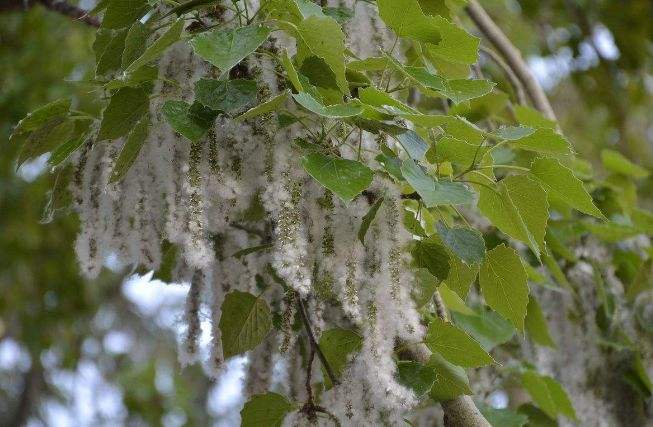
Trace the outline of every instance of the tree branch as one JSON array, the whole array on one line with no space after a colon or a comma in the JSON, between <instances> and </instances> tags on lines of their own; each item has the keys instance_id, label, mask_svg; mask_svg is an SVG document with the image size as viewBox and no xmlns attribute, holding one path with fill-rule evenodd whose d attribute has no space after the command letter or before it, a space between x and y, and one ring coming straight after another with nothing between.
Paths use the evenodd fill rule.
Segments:
<instances>
[{"instance_id":1,"label":"tree branch","mask_svg":"<svg viewBox=\"0 0 653 427\"><path fill-rule=\"evenodd\" d=\"M524 87L519 79L515 74L513 70L501 57L498 53L491 49L481 46L480 51L487 55L504 73L508 79L515 92L517 99L520 104L527 105L528 103Z\"/></svg>"},{"instance_id":2,"label":"tree branch","mask_svg":"<svg viewBox=\"0 0 653 427\"><path fill-rule=\"evenodd\" d=\"M62 0L8 0L1 3L0 7L0 11L9 11L26 10L37 4L41 4L47 9L69 17L75 20L96 28L100 27L100 22L96 17L89 15L87 11L76 6L70 4Z\"/></svg>"},{"instance_id":3,"label":"tree branch","mask_svg":"<svg viewBox=\"0 0 653 427\"><path fill-rule=\"evenodd\" d=\"M315 339L305 308L302 298L298 294L298 303L299 313L302 321L305 327L307 335L309 340L309 344L313 347L331 382L335 385L340 384L336 377L331 367Z\"/></svg>"},{"instance_id":4,"label":"tree branch","mask_svg":"<svg viewBox=\"0 0 653 427\"><path fill-rule=\"evenodd\" d=\"M543 89L534 76L518 50L482 7L476 0L470 0L466 8L467 13L483 35L488 39L501 55L517 77L521 82L532 101L534 106L550 120L556 120L555 114Z\"/></svg>"}]
</instances>

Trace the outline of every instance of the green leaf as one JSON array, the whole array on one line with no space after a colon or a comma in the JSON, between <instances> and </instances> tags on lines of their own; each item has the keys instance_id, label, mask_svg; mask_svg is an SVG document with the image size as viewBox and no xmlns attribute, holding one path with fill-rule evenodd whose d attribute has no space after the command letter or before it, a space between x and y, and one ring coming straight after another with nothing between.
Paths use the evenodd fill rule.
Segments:
<instances>
[{"instance_id":1,"label":"green leaf","mask_svg":"<svg viewBox=\"0 0 653 427\"><path fill-rule=\"evenodd\" d=\"M471 336L488 352L496 347L509 341L514 336L515 330L511 323L494 312L481 307L479 312L472 315L466 315L462 313L451 313L456 324L467 332Z\"/></svg>"},{"instance_id":2,"label":"green leaf","mask_svg":"<svg viewBox=\"0 0 653 427\"><path fill-rule=\"evenodd\" d=\"M480 268L478 264L471 265L471 266L464 263L457 257L450 257L450 269L449 274L446 279L446 283L449 288L460 296L463 300L466 299L467 294L471 285L475 280Z\"/></svg>"},{"instance_id":3,"label":"green leaf","mask_svg":"<svg viewBox=\"0 0 653 427\"><path fill-rule=\"evenodd\" d=\"M28 134L20 152L17 162L17 167L21 166L26 160L34 158L48 152L52 151L62 144L71 139L74 129L74 122L60 116L51 119L38 129Z\"/></svg>"},{"instance_id":4,"label":"green leaf","mask_svg":"<svg viewBox=\"0 0 653 427\"><path fill-rule=\"evenodd\" d=\"M195 84L195 97L196 101L213 110L219 111L223 111L229 114L234 114L255 103L257 98L257 85L255 81L243 79L228 80L200 79Z\"/></svg>"},{"instance_id":5,"label":"green leaf","mask_svg":"<svg viewBox=\"0 0 653 427\"><path fill-rule=\"evenodd\" d=\"M323 332L320 337L318 344L334 374L337 378L341 376L350 358L350 354L359 352L362 347L362 337L353 331L340 328L334 328ZM332 384L323 367L323 375L327 388L331 388Z\"/></svg>"},{"instance_id":6,"label":"green leaf","mask_svg":"<svg viewBox=\"0 0 653 427\"><path fill-rule=\"evenodd\" d=\"M468 315L473 315L476 313L468 307L458 294L448 288L446 284L442 283L438 288L438 291L445 305L449 310L453 312L457 312Z\"/></svg>"},{"instance_id":7,"label":"green leaf","mask_svg":"<svg viewBox=\"0 0 653 427\"><path fill-rule=\"evenodd\" d=\"M390 28L400 37L404 37L428 43L437 44L441 38L434 18L424 14L417 0L377 0L380 17L386 24Z\"/></svg>"},{"instance_id":8,"label":"green leaf","mask_svg":"<svg viewBox=\"0 0 653 427\"><path fill-rule=\"evenodd\" d=\"M485 245L481 234L476 230L460 227L448 228L443 222L438 222L437 227L438 233L445 245L464 262L469 265L474 264L481 263L485 256Z\"/></svg>"},{"instance_id":9,"label":"green leaf","mask_svg":"<svg viewBox=\"0 0 653 427\"><path fill-rule=\"evenodd\" d=\"M296 102L308 110L323 117L334 118L343 118L356 116L361 114L363 110L361 106L355 102L326 106L322 104L310 95L307 93L304 92L292 95Z\"/></svg>"},{"instance_id":10,"label":"green leaf","mask_svg":"<svg viewBox=\"0 0 653 427\"><path fill-rule=\"evenodd\" d=\"M435 238L427 238L422 240L418 240L413 243L413 247L411 251L412 259L412 265L417 268L425 268L434 276L439 280L444 280L448 277L450 269L450 257L448 252L439 240Z\"/></svg>"},{"instance_id":11,"label":"green leaf","mask_svg":"<svg viewBox=\"0 0 653 427\"><path fill-rule=\"evenodd\" d=\"M193 142L200 140L208 131L213 124L214 120L218 113L196 102L192 106L183 101L177 100L169 100L164 103L162 110L164 117L173 129Z\"/></svg>"},{"instance_id":12,"label":"green leaf","mask_svg":"<svg viewBox=\"0 0 653 427\"><path fill-rule=\"evenodd\" d=\"M436 16L433 21L441 36L442 40L436 45L430 45L426 46L428 55L449 62L460 64L472 64L476 62L478 58L478 48L480 43L480 39L470 34L461 28L442 17Z\"/></svg>"},{"instance_id":13,"label":"green leaf","mask_svg":"<svg viewBox=\"0 0 653 427\"><path fill-rule=\"evenodd\" d=\"M110 178L111 183L120 181L125 175L138 157L138 155L147 138L149 125L149 116L145 115L135 126L130 133L114 165Z\"/></svg>"},{"instance_id":14,"label":"green leaf","mask_svg":"<svg viewBox=\"0 0 653 427\"><path fill-rule=\"evenodd\" d=\"M365 237L370 226L374 220L376 216L379 209L383 202L383 197L379 197L364 216L362 220L360 228L358 232L358 238L362 244L364 244Z\"/></svg>"},{"instance_id":15,"label":"green leaf","mask_svg":"<svg viewBox=\"0 0 653 427\"><path fill-rule=\"evenodd\" d=\"M483 215L488 218L493 225L503 232L512 237L527 244L538 257L541 251L534 233L538 233L541 222L533 222L534 232L530 230L518 207L518 204L526 216L539 219L543 217L542 209L547 207L545 195L541 188L536 188L526 182L509 180L505 179L496 186L497 190L491 189L481 185L477 187L479 194L478 208ZM524 187L531 187L536 192L530 195L526 194L519 201L513 200L511 196L520 196ZM480 178L480 173L474 175Z\"/></svg>"},{"instance_id":16,"label":"green leaf","mask_svg":"<svg viewBox=\"0 0 653 427\"><path fill-rule=\"evenodd\" d=\"M324 14L332 18L337 22L342 25L354 17L354 10L344 7L324 7L323 10Z\"/></svg>"},{"instance_id":17,"label":"green leaf","mask_svg":"<svg viewBox=\"0 0 653 427\"><path fill-rule=\"evenodd\" d=\"M148 38L150 34L148 28L138 20L132 24L127 33L121 58L121 66L123 69L130 65L134 61L142 55L146 48Z\"/></svg>"},{"instance_id":18,"label":"green leaf","mask_svg":"<svg viewBox=\"0 0 653 427\"><path fill-rule=\"evenodd\" d=\"M29 132L34 131L40 128L52 119L64 116L68 114L70 107L72 101L68 98L61 98L40 107L30 113L17 124L12 133L12 138L16 135Z\"/></svg>"},{"instance_id":19,"label":"green leaf","mask_svg":"<svg viewBox=\"0 0 653 427\"><path fill-rule=\"evenodd\" d=\"M225 76L231 69L246 57L257 49L268 37L270 33L270 29L263 26L252 25L233 29L218 29L202 33L191 39L190 43L195 53L221 70L221 76Z\"/></svg>"},{"instance_id":20,"label":"green leaf","mask_svg":"<svg viewBox=\"0 0 653 427\"><path fill-rule=\"evenodd\" d=\"M439 139L435 145L430 148L433 154L433 160L439 164L446 161L453 162L465 167L469 167L474 162L478 163L483 157L487 149L486 147L481 147L453 137L446 135ZM431 153L427 153L427 157L431 160Z\"/></svg>"},{"instance_id":21,"label":"green leaf","mask_svg":"<svg viewBox=\"0 0 653 427\"><path fill-rule=\"evenodd\" d=\"M270 99L247 111L236 118L237 121L247 120L276 110L286 101L289 92L285 91L280 94Z\"/></svg>"},{"instance_id":22,"label":"green leaf","mask_svg":"<svg viewBox=\"0 0 653 427\"><path fill-rule=\"evenodd\" d=\"M555 155L569 155L574 153L568 140L554 130L552 129L541 128L536 130L530 134L517 139L512 139L511 142L515 147L530 151L546 154Z\"/></svg>"},{"instance_id":23,"label":"green leaf","mask_svg":"<svg viewBox=\"0 0 653 427\"><path fill-rule=\"evenodd\" d=\"M48 160L48 163L53 167L57 166L63 162L86 141L86 134L75 138L71 138L67 141L62 144L54 150Z\"/></svg>"},{"instance_id":24,"label":"green leaf","mask_svg":"<svg viewBox=\"0 0 653 427\"><path fill-rule=\"evenodd\" d=\"M421 398L430 391L436 380L437 375L434 369L413 361L397 361L397 375L400 383L413 390L417 398Z\"/></svg>"},{"instance_id":25,"label":"green leaf","mask_svg":"<svg viewBox=\"0 0 653 427\"><path fill-rule=\"evenodd\" d=\"M297 92L301 92L304 91L303 87L301 83L297 72L291 60L288 55L287 50L283 49L280 55L281 62L286 72L288 78Z\"/></svg>"},{"instance_id":26,"label":"green leaf","mask_svg":"<svg viewBox=\"0 0 653 427\"><path fill-rule=\"evenodd\" d=\"M495 84L487 80L465 79L458 79L448 80L440 76L430 73L426 68L420 67L402 66L396 63L398 69L418 84L427 95L439 95L450 99L457 104L481 97L491 92L494 88Z\"/></svg>"},{"instance_id":27,"label":"green leaf","mask_svg":"<svg viewBox=\"0 0 653 427\"><path fill-rule=\"evenodd\" d=\"M272 392L267 393L253 395L245 404L241 412L241 427L259 427L264 426L277 427L281 427L286 416L295 410L295 406L282 395Z\"/></svg>"},{"instance_id":28,"label":"green leaf","mask_svg":"<svg viewBox=\"0 0 653 427\"><path fill-rule=\"evenodd\" d=\"M407 130L394 136L395 137L409 156L411 159L418 161L422 160L429 147L427 143L413 130Z\"/></svg>"},{"instance_id":29,"label":"green leaf","mask_svg":"<svg viewBox=\"0 0 653 427\"><path fill-rule=\"evenodd\" d=\"M103 112L102 120L98 134L97 141L108 140L113 140L121 137L129 133L134 126L148 110L149 104L149 99L147 94L142 88L131 88L127 87L119 90L112 95L108 105Z\"/></svg>"},{"instance_id":30,"label":"green leaf","mask_svg":"<svg viewBox=\"0 0 653 427\"><path fill-rule=\"evenodd\" d=\"M414 274L415 281L412 293L413 298L417 307L420 308L429 303L434 293L438 287L438 279L434 276L425 268L417 268Z\"/></svg>"},{"instance_id":31,"label":"green leaf","mask_svg":"<svg viewBox=\"0 0 653 427\"><path fill-rule=\"evenodd\" d=\"M521 105L515 105L514 107L515 115L519 123L528 126L538 128L543 128L556 129L557 123L553 120L548 119L545 117L538 111L530 107L525 106Z\"/></svg>"},{"instance_id":32,"label":"green leaf","mask_svg":"<svg viewBox=\"0 0 653 427\"><path fill-rule=\"evenodd\" d=\"M619 152L608 149L603 149L601 152L601 156L602 162L605 168L613 172L635 178L644 178L649 175L649 171L636 164L633 163Z\"/></svg>"},{"instance_id":33,"label":"green leaf","mask_svg":"<svg viewBox=\"0 0 653 427\"><path fill-rule=\"evenodd\" d=\"M528 416L513 411L508 409L499 409L483 404L477 404L478 407L482 414L493 427L521 427L525 425L529 422Z\"/></svg>"},{"instance_id":34,"label":"green leaf","mask_svg":"<svg viewBox=\"0 0 653 427\"><path fill-rule=\"evenodd\" d=\"M367 167L359 162L313 152L308 154L302 158L302 165L308 173L322 185L333 192L342 200L346 203L350 201L370 185L373 177L373 172Z\"/></svg>"},{"instance_id":35,"label":"green leaf","mask_svg":"<svg viewBox=\"0 0 653 427\"><path fill-rule=\"evenodd\" d=\"M117 90L126 87L130 87L135 88L140 86L147 82L151 82L157 79L158 77L159 68L154 65L146 65L129 74L123 74L119 77L108 82L104 85L104 88L109 91Z\"/></svg>"},{"instance_id":36,"label":"green leaf","mask_svg":"<svg viewBox=\"0 0 653 427\"><path fill-rule=\"evenodd\" d=\"M558 412L571 420L576 420L576 412L572 403L564 388L554 379L548 376L543 376L544 382L546 383L546 387L558 410Z\"/></svg>"},{"instance_id":37,"label":"green leaf","mask_svg":"<svg viewBox=\"0 0 653 427\"><path fill-rule=\"evenodd\" d=\"M253 349L260 344L270 331L272 324L272 318L269 308L264 300L249 293L238 291L232 291L226 295L222 307L222 312L219 325L222 335L223 354L225 358L240 354Z\"/></svg>"},{"instance_id":38,"label":"green leaf","mask_svg":"<svg viewBox=\"0 0 653 427\"><path fill-rule=\"evenodd\" d=\"M530 369L523 373L521 378L522 384L531 396L536 405L546 413L550 417L555 419L559 413L572 420L576 420L576 415L572 404L567 394L560 384L551 377L540 375Z\"/></svg>"},{"instance_id":39,"label":"green leaf","mask_svg":"<svg viewBox=\"0 0 653 427\"><path fill-rule=\"evenodd\" d=\"M531 339L536 343L542 346L548 346L546 347L557 348L550 334L547 322L540 306L536 299L531 294L527 308L527 315L525 319L525 327Z\"/></svg>"},{"instance_id":40,"label":"green leaf","mask_svg":"<svg viewBox=\"0 0 653 427\"><path fill-rule=\"evenodd\" d=\"M517 211L530 235L537 245L537 249L532 248L537 256L544 246L544 240L549 216L547 196L546 193L539 184L525 175L513 175L501 180L506 192ZM528 244L531 242L524 242Z\"/></svg>"},{"instance_id":41,"label":"green leaf","mask_svg":"<svg viewBox=\"0 0 653 427\"><path fill-rule=\"evenodd\" d=\"M184 26L184 19L178 19L161 37L156 40L149 46L145 50L139 57L126 68L125 72L130 73L158 58L170 46L180 39Z\"/></svg>"},{"instance_id":42,"label":"green leaf","mask_svg":"<svg viewBox=\"0 0 653 427\"><path fill-rule=\"evenodd\" d=\"M128 33L127 29L116 31L110 33L108 40L104 45L100 55L96 51L96 56L98 57L95 72L96 76L102 76L120 69L122 65L122 56L125 46L125 40Z\"/></svg>"},{"instance_id":43,"label":"green leaf","mask_svg":"<svg viewBox=\"0 0 653 427\"><path fill-rule=\"evenodd\" d=\"M109 29L115 29L127 27L142 17L146 13L149 8L147 0L109 0L106 10L103 17L101 27Z\"/></svg>"},{"instance_id":44,"label":"green leaf","mask_svg":"<svg viewBox=\"0 0 653 427\"><path fill-rule=\"evenodd\" d=\"M344 58L345 46L344 42L345 38L340 26L333 18L325 16L321 17L317 16L311 16L301 21L297 26L297 32L302 43L298 48L302 53L302 46L307 52L300 56L302 60L309 56L315 56L324 60L324 61L334 73L338 87L343 94L349 93L349 89L345 73L345 65Z\"/></svg>"},{"instance_id":45,"label":"green leaf","mask_svg":"<svg viewBox=\"0 0 653 427\"><path fill-rule=\"evenodd\" d=\"M460 366L468 368L484 366L492 364L494 361L490 355L482 348L478 342L452 324L444 321L438 318L434 318L429 325L425 338L426 344L432 352L437 352L450 362Z\"/></svg>"},{"instance_id":46,"label":"green leaf","mask_svg":"<svg viewBox=\"0 0 653 427\"><path fill-rule=\"evenodd\" d=\"M273 17L282 20L289 21L296 24L311 16L324 16L322 8L317 4L309 0L266 0L263 5L271 15Z\"/></svg>"},{"instance_id":47,"label":"green leaf","mask_svg":"<svg viewBox=\"0 0 653 427\"><path fill-rule=\"evenodd\" d=\"M502 126L491 133L497 140L502 141L514 141L522 139L532 135L536 132L535 128L524 126Z\"/></svg>"},{"instance_id":48,"label":"green leaf","mask_svg":"<svg viewBox=\"0 0 653 427\"><path fill-rule=\"evenodd\" d=\"M549 196L553 196L557 199L582 212L596 217L601 219L605 219L604 215L594 204L591 197L580 180L574 176L573 172L568 168L561 164L558 160L549 158L538 158L531 164L531 173L543 187Z\"/></svg>"},{"instance_id":49,"label":"green leaf","mask_svg":"<svg viewBox=\"0 0 653 427\"><path fill-rule=\"evenodd\" d=\"M529 290L527 284L527 275L520 259L516 251L502 244L496 247L487 253L485 261L481 266L479 280L484 299L489 306L511 322L521 332L524 328L524 320L526 315L529 296Z\"/></svg>"},{"instance_id":50,"label":"green leaf","mask_svg":"<svg viewBox=\"0 0 653 427\"><path fill-rule=\"evenodd\" d=\"M89 128L93 120L90 118L79 118L73 121L73 130L68 140L56 148L52 153L47 162L53 167L54 167L62 163L86 141Z\"/></svg>"},{"instance_id":51,"label":"green leaf","mask_svg":"<svg viewBox=\"0 0 653 427\"><path fill-rule=\"evenodd\" d=\"M473 194L463 183L447 181L439 181L435 178L426 174L422 168L412 160L407 159L402 162L401 169L402 175L421 197L426 207L434 207L440 205L454 205L467 204L473 202Z\"/></svg>"},{"instance_id":52,"label":"green leaf","mask_svg":"<svg viewBox=\"0 0 653 427\"><path fill-rule=\"evenodd\" d=\"M234 253L233 256L237 258L241 258L247 255L258 252L266 250L273 248L274 245L272 243L268 243L268 244L259 245L246 248L240 250Z\"/></svg>"},{"instance_id":53,"label":"green leaf","mask_svg":"<svg viewBox=\"0 0 653 427\"><path fill-rule=\"evenodd\" d=\"M469 385L469 380L464 369L451 363L446 360L438 353L433 353L430 358L427 366L431 367L436 373L436 378L435 382L431 388L430 396L436 401L444 401L451 400L461 395L471 395L473 393Z\"/></svg>"}]
</instances>

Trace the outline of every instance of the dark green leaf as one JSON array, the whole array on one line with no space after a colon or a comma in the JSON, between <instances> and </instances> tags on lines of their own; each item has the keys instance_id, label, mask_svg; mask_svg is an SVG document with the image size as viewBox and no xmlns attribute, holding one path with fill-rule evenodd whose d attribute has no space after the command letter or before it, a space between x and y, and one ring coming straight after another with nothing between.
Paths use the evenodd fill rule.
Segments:
<instances>
[{"instance_id":1,"label":"dark green leaf","mask_svg":"<svg viewBox=\"0 0 653 427\"><path fill-rule=\"evenodd\" d=\"M160 37L156 40L135 60L126 68L125 72L130 73L145 65L161 56L166 49L180 39L184 26L184 20L179 19Z\"/></svg>"},{"instance_id":2,"label":"dark green leaf","mask_svg":"<svg viewBox=\"0 0 653 427\"><path fill-rule=\"evenodd\" d=\"M222 307L222 312L219 325L222 335L223 354L225 358L240 354L253 349L260 344L270 331L272 324L272 317L265 301L261 298L245 292L233 291L226 295Z\"/></svg>"},{"instance_id":3,"label":"dark green leaf","mask_svg":"<svg viewBox=\"0 0 653 427\"><path fill-rule=\"evenodd\" d=\"M455 323L463 329L481 344L482 347L488 352L495 348L495 347L508 341L514 336L515 330L511 323L492 311L481 308L478 314L470 315L470 316L460 313L452 313Z\"/></svg>"},{"instance_id":4,"label":"dark green leaf","mask_svg":"<svg viewBox=\"0 0 653 427\"><path fill-rule=\"evenodd\" d=\"M429 325L425 339L426 344L432 352L437 352L450 362L467 368L484 366L492 364L494 361L490 355L481 347L479 343L464 332L453 325L438 318L434 318Z\"/></svg>"},{"instance_id":5,"label":"dark green leaf","mask_svg":"<svg viewBox=\"0 0 653 427\"><path fill-rule=\"evenodd\" d=\"M307 93L302 92L302 93L292 95L296 102L298 102L301 106L314 113L324 117L333 118L343 118L356 116L361 114L363 110L359 104L355 102L326 106Z\"/></svg>"},{"instance_id":6,"label":"dark green leaf","mask_svg":"<svg viewBox=\"0 0 653 427\"><path fill-rule=\"evenodd\" d=\"M365 215L362 220L358 235L359 240L364 244L365 237L369 228L371 224L374 220L380 207L383 202L383 197L379 197L373 205Z\"/></svg>"},{"instance_id":7,"label":"dark green leaf","mask_svg":"<svg viewBox=\"0 0 653 427\"><path fill-rule=\"evenodd\" d=\"M463 183L447 181L439 181L435 178L426 174L422 168L412 160L407 159L403 161L401 168L402 175L421 197L424 204L428 207L434 207L440 205L455 205L472 203L473 198L473 194Z\"/></svg>"},{"instance_id":8,"label":"dark green leaf","mask_svg":"<svg viewBox=\"0 0 653 427\"><path fill-rule=\"evenodd\" d=\"M102 20L101 28L114 29L127 27L143 16L149 8L147 0L109 0L105 13Z\"/></svg>"},{"instance_id":9,"label":"dark green leaf","mask_svg":"<svg viewBox=\"0 0 653 427\"><path fill-rule=\"evenodd\" d=\"M411 251L412 259L412 265L418 268L425 268L434 276L439 280L444 280L448 277L450 269L450 255L440 241L434 238L428 238L421 240L415 241Z\"/></svg>"},{"instance_id":10,"label":"dark green leaf","mask_svg":"<svg viewBox=\"0 0 653 427\"><path fill-rule=\"evenodd\" d=\"M397 364L397 375L400 383L412 389L417 397L420 398L429 392L436 380L437 375L434 369L413 361L399 361Z\"/></svg>"},{"instance_id":11,"label":"dark green leaf","mask_svg":"<svg viewBox=\"0 0 653 427\"><path fill-rule=\"evenodd\" d=\"M196 102L192 106L183 101L174 100L172 101L166 101L163 106L162 111L164 116L173 129L193 142L200 140L208 131L213 124L214 120L218 113Z\"/></svg>"},{"instance_id":12,"label":"dark green leaf","mask_svg":"<svg viewBox=\"0 0 653 427\"><path fill-rule=\"evenodd\" d=\"M275 427L281 427L286 416L296 408L283 396L279 394L271 392L266 393L254 395L246 402L241 412L241 427L260 427L264 426Z\"/></svg>"},{"instance_id":13,"label":"dark green leaf","mask_svg":"<svg viewBox=\"0 0 653 427\"><path fill-rule=\"evenodd\" d=\"M149 120L149 115L144 115L142 119L137 123L130 133L116 161L111 174L110 182L116 182L122 179L136 160L141 149L146 140L148 134Z\"/></svg>"},{"instance_id":14,"label":"dark green leaf","mask_svg":"<svg viewBox=\"0 0 653 427\"><path fill-rule=\"evenodd\" d=\"M217 29L199 34L190 41L195 53L220 69L223 76L227 74L229 70L254 51L267 39L270 33L270 29L263 26L252 25L233 29Z\"/></svg>"},{"instance_id":15,"label":"dark green leaf","mask_svg":"<svg viewBox=\"0 0 653 427\"><path fill-rule=\"evenodd\" d=\"M229 114L236 114L248 107L256 102L257 92L257 85L255 81L242 79L230 80L225 81L210 79L201 79L195 83L195 99L203 105L217 111L223 111Z\"/></svg>"},{"instance_id":16,"label":"dark green leaf","mask_svg":"<svg viewBox=\"0 0 653 427\"><path fill-rule=\"evenodd\" d=\"M149 99L147 93L142 88L131 88L127 87L119 90L112 95L109 103L103 113L102 120L98 134L97 141L117 139L129 133L135 125L148 110L149 104Z\"/></svg>"},{"instance_id":17,"label":"dark green leaf","mask_svg":"<svg viewBox=\"0 0 653 427\"><path fill-rule=\"evenodd\" d=\"M481 233L475 230L460 227L448 228L443 222L438 222L437 227L438 233L445 245L464 262L469 265L481 263L485 256L485 245Z\"/></svg>"},{"instance_id":18,"label":"dark green leaf","mask_svg":"<svg viewBox=\"0 0 653 427\"><path fill-rule=\"evenodd\" d=\"M302 165L308 173L322 185L333 192L341 199L345 202L349 202L371 184L373 176L373 172L367 167L361 163L356 161L343 159L338 157L328 156L316 152L308 154L302 158Z\"/></svg>"},{"instance_id":19,"label":"dark green leaf","mask_svg":"<svg viewBox=\"0 0 653 427\"><path fill-rule=\"evenodd\" d=\"M428 366L434 369L436 373L436 378L435 382L431 388L430 396L436 401L444 401L451 400L461 395L471 395L473 393L469 385L469 380L464 369L447 361L437 352L431 355Z\"/></svg>"},{"instance_id":20,"label":"dark green leaf","mask_svg":"<svg viewBox=\"0 0 653 427\"><path fill-rule=\"evenodd\" d=\"M270 99L247 111L236 118L238 121L250 119L276 110L285 102L288 96L288 92L286 90L280 94Z\"/></svg>"},{"instance_id":21,"label":"dark green leaf","mask_svg":"<svg viewBox=\"0 0 653 427\"><path fill-rule=\"evenodd\" d=\"M334 374L337 378L341 376L349 359L349 354L359 352L362 347L362 337L353 331L339 328L336 328L324 331L320 337L318 344ZM330 380L323 367L323 376L328 389L332 386Z\"/></svg>"},{"instance_id":22,"label":"dark green leaf","mask_svg":"<svg viewBox=\"0 0 653 427\"><path fill-rule=\"evenodd\" d=\"M269 244L259 245L251 247L250 247L240 250L233 254L233 256L237 258L241 258L247 255L273 248L273 244Z\"/></svg>"},{"instance_id":23,"label":"dark green leaf","mask_svg":"<svg viewBox=\"0 0 653 427\"><path fill-rule=\"evenodd\" d=\"M13 132L12 136L37 130L52 119L67 115L69 111L71 102L70 98L62 98L42 106L30 113L17 124Z\"/></svg>"}]
</instances>

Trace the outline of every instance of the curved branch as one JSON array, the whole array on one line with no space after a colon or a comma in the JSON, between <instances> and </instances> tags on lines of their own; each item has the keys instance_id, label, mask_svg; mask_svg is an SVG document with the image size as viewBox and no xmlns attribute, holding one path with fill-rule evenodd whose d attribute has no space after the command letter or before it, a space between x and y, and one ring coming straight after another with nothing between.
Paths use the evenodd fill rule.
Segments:
<instances>
[{"instance_id":1,"label":"curved branch","mask_svg":"<svg viewBox=\"0 0 653 427\"><path fill-rule=\"evenodd\" d=\"M528 101L526 95L525 90L519 78L515 74L513 70L502 58L498 53L491 49L481 46L480 51L487 55L504 73L508 79L515 92L518 102L523 105L527 105Z\"/></svg>"},{"instance_id":2,"label":"curved branch","mask_svg":"<svg viewBox=\"0 0 653 427\"><path fill-rule=\"evenodd\" d=\"M467 13L484 36L488 39L501 55L521 82L532 101L534 106L550 120L556 120L555 114L547 97L543 89L534 76L518 50L482 7L476 0L470 0L466 8Z\"/></svg>"}]
</instances>

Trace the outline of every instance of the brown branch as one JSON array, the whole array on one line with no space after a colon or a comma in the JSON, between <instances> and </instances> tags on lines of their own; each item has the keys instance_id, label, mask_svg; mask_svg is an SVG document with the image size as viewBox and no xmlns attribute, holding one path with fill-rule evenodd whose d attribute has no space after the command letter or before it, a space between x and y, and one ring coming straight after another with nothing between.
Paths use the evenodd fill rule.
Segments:
<instances>
[{"instance_id":1,"label":"brown branch","mask_svg":"<svg viewBox=\"0 0 653 427\"><path fill-rule=\"evenodd\" d=\"M75 20L96 28L100 27L100 22L96 17L89 15L87 11L76 6L70 4L65 1L57 0L9 0L1 2L0 11L13 11L26 10L38 4L42 5L47 9L69 17Z\"/></svg>"},{"instance_id":2,"label":"brown branch","mask_svg":"<svg viewBox=\"0 0 653 427\"><path fill-rule=\"evenodd\" d=\"M488 39L501 55L511 69L523 85L534 106L546 117L552 120L556 120L555 114L547 97L543 89L534 76L518 50L482 7L476 0L470 0L466 8L467 13L483 35Z\"/></svg>"},{"instance_id":3,"label":"brown branch","mask_svg":"<svg viewBox=\"0 0 653 427\"><path fill-rule=\"evenodd\" d=\"M299 313L302 321L305 327L307 335L309 340L309 344L314 348L317 355L320 361L333 385L340 384L336 377L331 367L319 346L316 340L312 330L302 298L298 294L298 303Z\"/></svg>"},{"instance_id":4,"label":"brown branch","mask_svg":"<svg viewBox=\"0 0 653 427\"><path fill-rule=\"evenodd\" d=\"M528 101L526 95L525 90L521 82L512 69L494 50L481 46L480 51L487 55L505 74L514 90L519 104L527 105Z\"/></svg>"}]
</instances>

